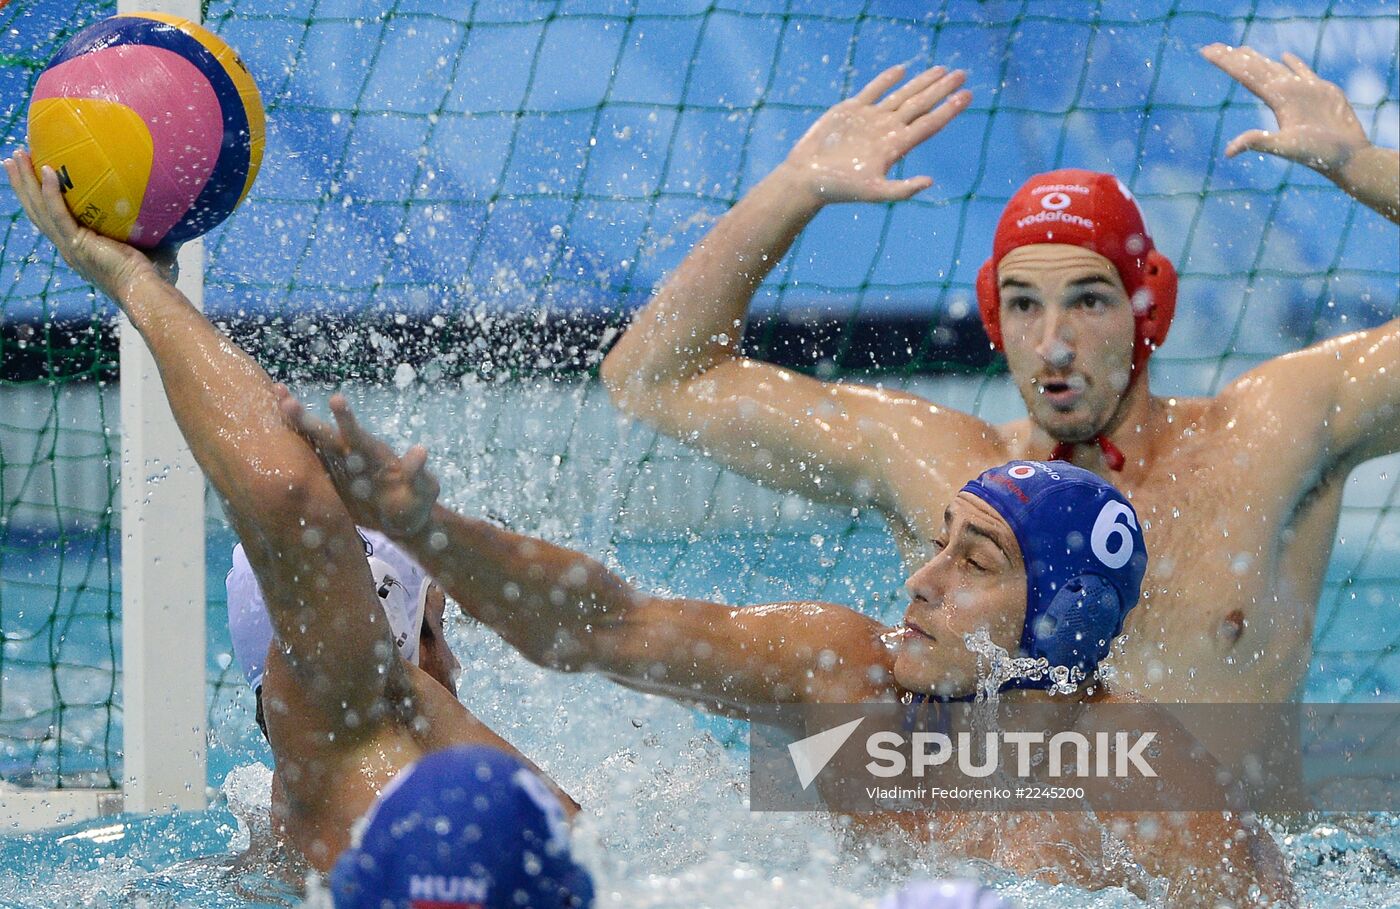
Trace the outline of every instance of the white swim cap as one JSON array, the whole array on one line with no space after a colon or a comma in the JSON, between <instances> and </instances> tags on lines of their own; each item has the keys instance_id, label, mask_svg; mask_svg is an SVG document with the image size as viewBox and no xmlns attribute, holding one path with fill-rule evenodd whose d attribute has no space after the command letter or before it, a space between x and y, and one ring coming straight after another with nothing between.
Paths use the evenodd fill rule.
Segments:
<instances>
[{"instance_id":1,"label":"white swim cap","mask_svg":"<svg viewBox=\"0 0 1400 909\"><path fill-rule=\"evenodd\" d=\"M427 593L431 580L420 566L386 537L375 531L359 529L378 594L396 644L402 656L416 665L418 661L419 641ZM233 550L233 564L226 578L228 621L235 657L251 688L258 689L262 684L268 650L274 635L264 596L240 542Z\"/></svg>"}]
</instances>

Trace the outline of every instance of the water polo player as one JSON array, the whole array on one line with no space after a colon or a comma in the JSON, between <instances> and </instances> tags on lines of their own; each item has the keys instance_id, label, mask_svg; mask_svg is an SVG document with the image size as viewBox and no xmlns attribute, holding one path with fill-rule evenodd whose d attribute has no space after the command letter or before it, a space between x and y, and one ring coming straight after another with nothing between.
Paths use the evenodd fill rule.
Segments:
<instances>
[{"instance_id":1,"label":"water polo player","mask_svg":"<svg viewBox=\"0 0 1400 909\"><path fill-rule=\"evenodd\" d=\"M442 683L396 650L395 631L410 645L424 583L407 590L412 569L384 564L379 589L395 571L404 589L381 598L369 552L316 455L279 414L275 385L256 363L216 330L141 252L81 227L66 210L53 169L36 176L30 156L21 151L3 165L25 211L77 273L116 301L145 340L157 364L174 416L197 462L221 497L241 545L279 646L262 647L261 685L268 737L277 767L272 808L290 840L315 868L334 869L338 906L347 907L463 902L486 906L564 909L592 904L589 876L572 860L562 819L575 808L526 760L469 712ZM480 824L491 823L493 836L483 842ZM404 613L390 620L384 605Z\"/></svg>"},{"instance_id":2,"label":"water polo player","mask_svg":"<svg viewBox=\"0 0 1400 909\"><path fill-rule=\"evenodd\" d=\"M809 221L829 202L903 200L931 186L930 177L885 178L891 167L968 107L962 74L936 68L905 81L896 67L821 116L778 167L723 216L643 309L603 363L603 377L620 408L761 483L823 501L877 509L887 517L910 570L922 562L949 500L970 476L1011 459L1061 457L1108 477L1132 499L1157 556L1146 578L1144 602L1130 617L1126 648L1115 664L1126 683L1151 701L1290 701L1306 670L1317 601L1338 523L1344 480L1359 463L1400 449L1400 320L1333 339L1256 367L1210 399L1155 397L1150 388L1152 352L1165 340L1177 301L1175 269L1155 245L1130 192L1113 176L1071 169L1035 176L1007 204L976 286L979 308L992 341L1003 350L1028 417L1001 426L891 389L816 379L741 355L741 332L755 290ZM1373 147L1342 93L1295 59L1277 64L1248 49L1214 46L1203 55L1266 100L1279 118L1278 132L1242 134L1226 152L1256 149L1308 164L1390 219L1400 219L1400 163L1394 151ZM1207 743L1222 757L1256 745L1265 735L1240 729L1236 739Z\"/></svg>"},{"instance_id":3,"label":"water polo player","mask_svg":"<svg viewBox=\"0 0 1400 909\"><path fill-rule=\"evenodd\" d=\"M1004 682L1005 698L1113 699L1096 672L1138 598L1148 559L1138 514L1120 491L1090 472L1063 462L1016 461L984 472L950 498L935 538L934 553L907 581L911 602L902 625L890 628L851 608L829 603L799 602L740 608L699 600L645 595L585 555L460 515L437 503L438 482L426 469L426 451L417 446L402 458L358 425L343 396L331 398L336 426L321 422L284 390L283 411L316 448L357 522L382 531L424 566L453 599L535 663L566 671L595 671L631 687L734 716L775 704L842 704L970 697L978 688L978 657L967 641L983 634L991 646L1036 664L1041 671ZM1172 891L1193 902L1223 897L1243 906L1258 903L1250 893L1285 897L1290 888L1273 841L1230 813L1204 812L1168 819L1156 814L1116 817L1114 827L1148 873L1170 879ZM1110 860L1092 867L1067 855L1097 855L1104 829L1097 820L1058 814L1051 819L940 812L913 832L966 855L996 861L1020 873L1074 881L1084 886L1131 885ZM967 835L971 825L1008 826L996 836ZM898 830L908 817L894 811L876 822ZM939 835L953 825L963 832L954 843Z\"/></svg>"},{"instance_id":4,"label":"water polo player","mask_svg":"<svg viewBox=\"0 0 1400 909\"><path fill-rule=\"evenodd\" d=\"M371 572L372 582L399 654L455 694L461 665L449 646L443 628L445 597L416 563L380 533L357 527ZM242 542L234 547L231 566L225 581L228 621L235 659L255 697L257 723L266 736L265 709L261 691L269 647L273 645L274 632L266 601Z\"/></svg>"}]
</instances>

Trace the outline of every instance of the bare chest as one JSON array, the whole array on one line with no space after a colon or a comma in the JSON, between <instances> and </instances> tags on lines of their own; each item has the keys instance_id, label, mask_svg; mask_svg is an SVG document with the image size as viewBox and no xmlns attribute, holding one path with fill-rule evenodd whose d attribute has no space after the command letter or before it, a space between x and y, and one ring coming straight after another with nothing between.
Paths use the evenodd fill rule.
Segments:
<instances>
[{"instance_id":1,"label":"bare chest","mask_svg":"<svg viewBox=\"0 0 1400 909\"><path fill-rule=\"evenodd\" d=\"M1145 695L1168 699L1253 701L1291 698L1302 677L1309 657L1314 615L1337 521L1340 496L1314 495L1300 508L1296 493L1254 481L1254 458L1223 461L1213 452L1214 460L1186 458L1166 465L1126 488L1143 526L1150 559L1141 601L1127 619L1120 657L1115 662L1129 686Z\"/></svg>"}]
</instances>

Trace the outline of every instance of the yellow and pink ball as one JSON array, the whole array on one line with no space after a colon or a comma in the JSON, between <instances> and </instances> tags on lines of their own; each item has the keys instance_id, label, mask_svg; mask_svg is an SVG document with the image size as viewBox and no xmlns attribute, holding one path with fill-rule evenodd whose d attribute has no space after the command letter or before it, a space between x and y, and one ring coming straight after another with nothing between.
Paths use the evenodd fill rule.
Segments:
<instances>
[{"instance_id":1,"label":"yellow and pink ball","mask_svg":"<svg viewBox=\"0 0 1400 909\"><path fill-rule=\"evenodd\" d=\"M218 37L193 22L166 14L143 12L114 16L79 31L53 58L38 79L29 107L28 140L36 169L48 165L57 172L68 206L78 220L102 234L145 248L192 239L220 224L245 198L259 170L265 139L265 114L256 84L238 55Z\"/></svg>"}]
</instances>

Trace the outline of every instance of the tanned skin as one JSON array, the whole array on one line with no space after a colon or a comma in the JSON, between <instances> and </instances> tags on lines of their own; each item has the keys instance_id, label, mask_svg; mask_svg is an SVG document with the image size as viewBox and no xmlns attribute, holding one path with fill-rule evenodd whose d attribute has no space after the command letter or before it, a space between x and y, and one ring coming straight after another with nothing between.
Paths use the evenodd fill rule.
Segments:
<instances>
[{"instance_id":1,"label":"tanned skin","mask_svg":"<svg viewBox=\"0 0 1400 909\"><path fill-rule=\"evenodd\" d=\"M426 754L456 744L483 744L519 753L471 714L442 682L456 665L441 633L442 597L431 596L425 621L425 670L400 659L375 590L362 542L334 486L311 447L286 422L278 407L279 388L248 355L219 332L173 285L174 250L163 250L154 261L135 248L99 235L75 222L63 202L56 174L47 167L37 176L30 156L21 149L3 165L27 215L54 244L70 267L117 303L152 351L176 421L198 463L220 496L265 595L278 646L271 647L263 684L264 713L276 767L273 791L274 821L314 868L326 871L349 842L350 828L399 770Z\"/></svg>"},{"instance_id":2,"label":"tanned skin","mask_svg":"<svg viewBox=\"0 0 1400 909\"><path fill-rule=\"evenodd\" d=\"M1015 535L997 511L978 497L959 492L942 511L931 557L907 580L911 601L902 624L889 628L852 609L831 603L795 602L736 608L701 600L658 597L637 590L588 556L457 514L436 502L440 486L426 467L427 452L417 445L402 456L359 426L343 396L332 397L335 425L322 422L287 393L282 402L285 415L313 443L357 522L384 532L422 564L468 612L537 664L561 670L598 672L630 687L736 717L773 704L844 704L898 701L913 693L955 696L972 693L977 683L976 656L964 644L966 636L984 631L994 644L1014 653L1020 639L1027 601L1026 570ZM997 862L1023 874L1092 887L1140 884L1104 852L1103 824L1119 836L1148 875L1167 879L1173 898L1185 904L1250 906L1292 902L1292 887L1277 847L1247 821L1229 812L1131 813L1104 811L1043 814L945 812L915 816L897 811L858 818L861 839L897 831L962 855ZM1120 699L1099 683L1066 697L1079 701L1111 702ZM1045 692L1006 692L1009 700L1044 699Z\"/></svg>"},{"instance_id":3,"label":"tanned skin","mask_svg":"<svg viewBox=\"0 0 1400 909\"><path fill-rule=\"evenodd\" d=\"M1315 613L1339 518L1344 480L1363 461L1400 450L1400 320L1335 338L1255 367L1211 399L1154 396L1149 365L1128 383L1135 322L1121 279L1107 259L1078 247L1045 243L1016 249L1001 261L997 276L1007 363L1028 416L1000 426L906 393L853 383L820 381L741 354L741 333L755 289L815 214L832 202L897 202L931 186L930 177L886 180L889 168L969 106L962 73L935 68L907 80L897 66L821 116L781 164L726 214L658 290L602 364L602 377L619 408L761 484L821 501L876 508L888 519L909 568L921 564L940 525L943 506L967 480L993 465L1020 458L1047 458L1059 442L1075 443L1072 462L1094 471L1125 491L1143 521L1153 562L1115 665L1122 683L1148 700L1164 702L1287 702L1295 697L1309 661ZM1251 130L1229 142L1227 156L1252 151L1279 155L1314 168L1361 202L1393 221L1400 220L1400 160L1395 151L1372 146L1343 93L1290 54L1277 63L1247 48L1214 44L1201 54L1266 102L1279 121L1276 132ZM1093 438L1102 433L1127 455L1123 471L1111 472ZM1236 741L1207 743L1222 756L1263 738L1242 733Z\"/></svg>"}]
</instances>

